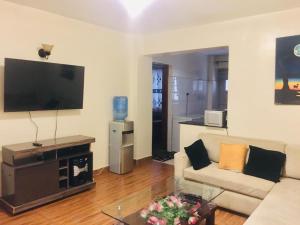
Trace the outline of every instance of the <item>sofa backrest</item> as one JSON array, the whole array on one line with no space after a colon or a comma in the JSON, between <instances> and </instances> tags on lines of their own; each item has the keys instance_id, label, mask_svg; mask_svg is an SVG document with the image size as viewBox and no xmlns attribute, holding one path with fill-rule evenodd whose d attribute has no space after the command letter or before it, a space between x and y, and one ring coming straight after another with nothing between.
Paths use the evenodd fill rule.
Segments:
<instances>
[{"instance_id":1,"label":"sofa backrest","mask_svg":"<svg viewBox=\"0 0 300 225\"><path fill-rule=\"evenodd\" d=\"M220 147L221 143L234 144L242 144L251 145L274 151L284 152L285 148L285 144L283 142L271 141L269 140L255 139L240 137L229 136L213 134L205 133L201 133L199 137L203 142L208 152L209 157L211 161L218 162L219 162L220 152Z\"/></svg>"},{"instance_id":2,"label":"sofa backrest","mask_svg":"<svg viewBox=\"0 0 300 225\"><path fill-rule=\"evenodd\" d=\"M285 150L286 156L286 162L285 169L284 171L283 176L298 179L300 179L300 145L287 145Z\"/></svg>"}]
</instances>

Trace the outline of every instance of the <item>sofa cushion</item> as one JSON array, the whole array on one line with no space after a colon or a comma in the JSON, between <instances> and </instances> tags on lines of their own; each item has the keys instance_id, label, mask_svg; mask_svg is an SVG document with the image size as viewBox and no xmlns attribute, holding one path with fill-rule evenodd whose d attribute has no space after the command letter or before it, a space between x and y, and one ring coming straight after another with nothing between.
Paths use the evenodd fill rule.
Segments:
<instances>
[{"instance_id":1,"label":"sofa cushion","mask_svg":"<svg viewBox=\"0 0 300 225\"><path fill-rule=\"evenodd\" d=\"M209 158L210 160L215 162L219 162L220 152L220 147L221 143L236 144L243 144L256 146L261 148L270 149L281 152L284 152L285 146L285 144L281 142L275 141L266 140L258 139L254 139L239 137L230 136L213 134L203 133L199 133L199 137L203 142L208 152Z\"/></svg>"},{"instance_id":2,"label":"sofa cushion","mask_svg":"<svg viewBox=\"0 0 300 225\"><path fill-rule=\"evenodd\" d=\"M229 191L225 191L220 195L218 196L212 201L220 207L227 209L244 214L245 215L251 215L253 212L259 205L263 200L234 192Z\"/></svg>"},{"instance_id":3,"label":"sofa cushion","mask_svg":"<svg viewBox=\"0 0 300 225\"><path fill-rule=\"evenodd\" d=\"M209 184L223 188L223 189L232 191L261 199L263 199L269 192L275 183L273 182L239 173L227 170L222 170L218 168L218 164L214 163L200 170L195 170L191 167L184 169L184 178L196 181L203 183Z\"/></svg>"},{"instance_id":4,"label":"sofa cushion","mask_svg":"<svg viewBox=\"0 0 300 225\"><path fill-rule=\"evenodd\" d=\"M198 140L191 145L185 148L186 153L194 169L197 170L207 166L211 163L208 157L208 154L206 149L201 139L199 140Z\"/></svg>"},{"instance_id":5,"label":"sofa cushion","mask_svg":"<svg viewBox=\"0 0 300 225\"><path fill-rule=\"evenodd\" d=\"M271 191L253 213L249 218L244 225L294 225L299 224L300 214L299 216L300 208L300 181L293 179L287 178L283 178L280 183L277 183Z\"/></svg>"},{"instance_id":6,"label":"sofa cushion","mask_svg":"<svg viewBox=\"0 0 300 225\"><path fill-rule=\"evenodd\" d=\"M292 145L288 145L286 148L285 153L286 151L286 161L285 172L284 176L297 179L300 179L300 146Z\"/></svg>"},{"instance_id":7,"label":"sofa cushion","mask_svg":"<svg viewBox=\"0 0 300 225\"><path fill-rule=\"evenodd\" d=\"M274 151L268 150L253 146L250 146L250 150L249 159L245 167L244 172L245 174L257 177L275 182L279 182L283 166L285 162L286 156L285 154L277 151Z\"/></svg>"},{"instance_id":8,"label":"sofa cushion","mask_svg":"<svg viewBox=\"0 0 300 225\"><path fill-rule=\"evenodd\" d=\"M219 168L221 169L225 169L234 171L239 172L243 172L243 170L245 165L245 161L248 149L248 146L244 144L226 144L222 143L221 146L220 152L220 157Z\"/></svg>"}]
</instances>

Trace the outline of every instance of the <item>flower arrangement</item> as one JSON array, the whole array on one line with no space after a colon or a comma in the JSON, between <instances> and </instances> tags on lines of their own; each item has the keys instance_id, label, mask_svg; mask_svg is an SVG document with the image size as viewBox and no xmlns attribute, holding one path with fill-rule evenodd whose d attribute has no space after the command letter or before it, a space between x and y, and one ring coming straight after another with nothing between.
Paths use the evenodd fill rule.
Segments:
<instances>
[{"instance_id":1,"label":"flower arrangement","mask_svg":"<svg viewBox=\"0 0 300 225\"><path fill-rule=\"evenodd\" d=\"M171 195L164 198L156 200L150 204L148 208L143 209L140 213L141 217L147 221L147 224L154 225L193 225L197 224L200 219L200 214L199 216L198 211L201 207L201 202L196 202L195 204L191 204L184 200L180 197L175 195Z\"/></svg>"}]
</instances>

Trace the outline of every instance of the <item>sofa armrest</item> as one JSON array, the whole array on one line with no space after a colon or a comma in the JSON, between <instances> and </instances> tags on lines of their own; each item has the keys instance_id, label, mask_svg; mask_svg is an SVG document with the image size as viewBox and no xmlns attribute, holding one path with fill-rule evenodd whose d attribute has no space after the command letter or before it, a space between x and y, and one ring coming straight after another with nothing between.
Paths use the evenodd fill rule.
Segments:
<instances>
[{"instance_id":1,"label":"sofa armrest","mask_svg":"<svg viewBox=\"0 0 300 225\"><path fill-rule=\"evenodd\" d=\"M184 170L185 169L191 166L190 162L185 152L179 152L174 155L174 160L175 176L177 178L183 178L183 174Z\"/></svg>"}]
</instances>

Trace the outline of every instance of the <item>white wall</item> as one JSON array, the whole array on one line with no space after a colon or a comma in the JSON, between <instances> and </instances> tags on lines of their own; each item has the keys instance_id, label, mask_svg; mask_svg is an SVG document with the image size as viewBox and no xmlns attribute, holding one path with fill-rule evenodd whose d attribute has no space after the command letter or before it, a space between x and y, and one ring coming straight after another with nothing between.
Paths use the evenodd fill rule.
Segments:
<instances>
[{"instance_id":1,"label":"white wall","mask_svg":"<svg viewBox=\"0 0 300 225\"><path fill-rule=\"evenodd\" d=\"M151 156L151 138L152 134L151 113L151 83L152 78L151 69L151 55L155 54L224 46L229 46L229 132L234 135L275 139L299 144L298 127L300 125L299 106L274 106L275 41L276 37L299 34L300 9L224 22L143 36L128 35L36 10L0 1L0 80L3 91L3 69L4 57L9 57L38 60L37 49L41 43L50 43L55 45L52 56L49 61L70 64L82 65L86 67L84 110L60 111L58 136L65 136L79 133L96 137L97 141L92 147L95 154L95 168L99 168L107 165L108 155L108 123L112 118L112 107L111 100L114 95L129 95L129 119L135 120L135 159ZM0 145L34 140L34 129L26 113L5 113L0 107ZM53 137L55 119L54 112L36 112L32 114L40 126L40 138L49 138ZM3 92L0 91L0 106L3 107Z\"/></svg>"},{"instance_id":2,"label":"white wall","mask_svg":"<svg viewBox=\"0 0 300 225\"><path fill-rule=\"evenodd\" d=\"M141 36L137 35L130 35L131 43L130 41L129 58L129 77L128 81L129 85L129 114L128 119L134 121L134 127L135 131L134 136L134 159L141 159L152 155L152 58L147 56L140 55L140 52L143 52L143 40Z\"/></svg>"},{"instance_id":3,"label":"white wall","mask_svg":"<svg viewBox=\"0 0 300 225\"><path fill-rule=\"evenodd\" d=\"M234 135L277 140L293 143L300 144L299 134L298 136L300 121L299 113L300 106L279 106L274 104L275 55L275 42L277 37L300 34L300 9L292 10L224 22L166 32L144 36L144 50L139 54L148 55L169 52L175 52L223 46L229 46L229 79L228 118L229 134ZM151 104L150 101L143 104L145 105ZM152 129L145 126L144 130ZM143 75L150 76L148 73ZM150 87L151 82L147 83Z\"/></svg>"},{"instance_id":4,"label":"white wall","mask_svg":"<svg viewBox=\"0 0 300 225\"><path fill-rule=\"evenodd\" d=\"M108 125L112 117L112 97L116 95L129 95L129 86L130 48L131 37L124 34L45 12L0 1L0 27L1 31L0 40L0 134L0 145L4 145L21 142L32 141L35 135L35 130L28 117L27 112L9 113L3 113L3 74L4 58L8 57L32 60L40 60L37 54L38 47L43 43L54 44L54 48L49 60L51 62L80 65L85 66L84 110L65 110L59 112L58 127L58 136L81 134L96 137L96 142L92 147L94 154L94 167L97 169L108 165ZM40 127L39 139L52 138L54 134L55 116L55 111L32 112L34 119ZM131 98L128 103L131 104Z\"/></svg>"},{"instance_id":5,"label":"white wall","mask_svg":"<svg viewBox=\"0 0 300 225\"><path fill-rule=\"evenodd\" d=\"M208 133L213 134L226 135L226 129L222 128L213 127L203 126L197 126L184 124L180 124L180 145L179 149L180 151L184 151L184 147L188 146L195 142L197 140L198 140L201 133Z\"/></svg>"}]
</instances>

